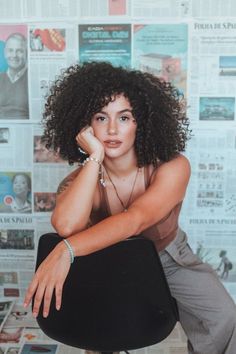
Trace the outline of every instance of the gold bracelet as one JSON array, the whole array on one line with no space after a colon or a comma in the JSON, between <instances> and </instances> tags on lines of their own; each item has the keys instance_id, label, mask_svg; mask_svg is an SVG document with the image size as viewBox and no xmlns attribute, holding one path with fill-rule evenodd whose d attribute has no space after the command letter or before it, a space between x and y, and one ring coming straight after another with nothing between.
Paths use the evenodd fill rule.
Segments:
<instances>
[{"instance_id":1,"label":"gold bracelet","mask_svg":"<svg viewBox=\"0 0 236 354\"><path fill-rule=\"evenodd\" d=\"M93 161L99 164L100 165L101 165L101 161L95 157L91 157L91 156L87 158L83 161L83 166L87 164L89 161Z\"/></svg>"}]
</instances>

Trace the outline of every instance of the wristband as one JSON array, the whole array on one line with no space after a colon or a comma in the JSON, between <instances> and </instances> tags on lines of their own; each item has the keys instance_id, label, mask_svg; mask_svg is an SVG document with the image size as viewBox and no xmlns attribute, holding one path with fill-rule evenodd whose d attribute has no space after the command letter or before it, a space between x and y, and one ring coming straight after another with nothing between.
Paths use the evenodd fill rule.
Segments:
<instances>
[{"instance_id":1,"label":"wristband","mask_svg":"<svg viewBox=\"0 0 236 354\"><path fill-rule=\"evenodd\" d=\"M71 265L74 261L74 253L72 248L69 242L65 239L63 239L63 241L66 245L70 255L70 257Z\"/></svg>"}]
</instances>

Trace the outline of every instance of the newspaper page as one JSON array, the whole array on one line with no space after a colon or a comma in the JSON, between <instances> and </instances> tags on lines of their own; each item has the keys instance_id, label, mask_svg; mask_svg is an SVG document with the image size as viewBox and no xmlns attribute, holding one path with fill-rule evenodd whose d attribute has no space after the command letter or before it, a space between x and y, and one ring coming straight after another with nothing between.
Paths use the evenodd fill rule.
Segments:
<instances>
[{"instance_id":1,"label":"newspaper page","mask_svg":"<svg viewBox=\"0 0 236 354\"><path fill-rule=\"evenodd\" d=\"M1 279L0 286L0 298L3 297L13 299L15 298L22 302L27 287L32 277L35 265L36 251L36 226L34 218L32 216L16 215L0 215L0 268L1 270L0 275Z\"/></svg>"},{"instance_id":2,"label":"newspaper page","mask_svg":"<svg viewBox=\"0 0 236 354\"><path fill-rule=\"evenodd\" d=\"M191 163L192 171L192 175L182 210L180 224L187 233L189 237L189 241L193 249L202 259L210 264L217 272L219 277L230 292L232 296L236 299L236 246L235 242L236 232L236 186L235 182L236 178L236 129L232 130L212 129L200 130L194 129L195 134L190 143L187 154Z\"/></svg>"},{"instance_id":3,"label":"newspaper page","mask_svg":"<svg viewBox=\"0 0 236 354\"><path fill-rule=\"evenodd\" d=\"M133 66L139 70L146 71L163 79L170 82L179 89L182 93L186 93L187 63L188 39L188 26L184 23L164 23L162 24L134 24L133 29Z\"/></svg>"},{"instance_id":4,"label":"newspaper page","mask_svg":"<svg viewBox=\"0 0 236 354\"><path fill-rule=\"evenodd\" d=\"M30 88L31 98L30 96L31 106L31 119L35 122L41 121L43 109L44 111L45 98L49 93L49 89L51 85L64 69L70 65L75 64L78 58L78 52L77 33L75 25L66 23L64 24L57 24L55 29L55 24L49 23L43 25L39 23L29 26L29 54L31 66Z\"/></svg>"},{"instance_id":5,"label":"newspaper page","mask_svg":"<svg viewBox=\"0 0 236 354\"><path fill-rule=\"evenodd\" d=\"M212 21L200 20L194 20L190 25L190 51L191 53L189 67L190 76L189 85L190 96L188 101L189 107L189 116L191 116L191 123L197 125L204 127L211 125L221 125L223 129L235 126L235 95L236 83L235 79L236 75L236 52L235 48L236 38L236 21L233 19L216 20Z\"/></svg>"},{"instance_id":6,"label":"newspaper page","mask_svg":"<svg viewBox=\"0 0 236 354\"><path fill-rule=\"evenodd\" d=\"M110 61L113 65L118 66L122 66L131 67L131 24L120 24L114 23L112 24L83 24L79 25L79 61L82 62L94 60L99 61Z\"/></svg>"}]
</instances>

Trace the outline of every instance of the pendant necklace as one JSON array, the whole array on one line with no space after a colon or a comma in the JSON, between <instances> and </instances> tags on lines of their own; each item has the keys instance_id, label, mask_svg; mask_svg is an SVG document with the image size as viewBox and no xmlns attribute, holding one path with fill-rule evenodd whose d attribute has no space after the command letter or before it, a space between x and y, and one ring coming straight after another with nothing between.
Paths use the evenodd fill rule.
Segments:
<instances>
[{"instance_id":1,"label":"pendant necklace","mask_svg":"<svg viewBox=\"0 0 236 354\"><path fill-rule=\"evenodd\" d=\"M137 178L139 170L139 168L137 168L137 171L135 175L134 181L132 187L131 192L128 199L127 203L125 204L120 197L118 193L117 189L104 165L104 168L109 179L113 187L117 197L122 207L124 212L127 212L128 209L127 209L131 200L133 193Z\"/></svg>"}]
</instances>

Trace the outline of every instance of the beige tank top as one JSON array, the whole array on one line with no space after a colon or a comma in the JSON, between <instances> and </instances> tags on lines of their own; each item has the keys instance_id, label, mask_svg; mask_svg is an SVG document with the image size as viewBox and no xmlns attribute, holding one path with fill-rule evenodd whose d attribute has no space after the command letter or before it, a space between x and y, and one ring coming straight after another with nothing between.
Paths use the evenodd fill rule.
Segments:
<instances>
[{"instance_id":1,"label":"beige tank top","mask_svg":"<svg viewBox=\"0 0 236 354\"><path fill-rule=\"evenodd\" d=\"M169 244L175 237L177 233L178 227L178 219L182 204L182 202L180 202L172 209L170 213L157 223L142 232L142 236L147 238L153 241L157 250L160 251L166 248ZM99 184L99 189L101 201L100 209L91 211L90 220L93 225L106 218L112 215L106 191L106 189ZM152 170L148 167L144 166L144 180L145 190L147 189L150 183L152 176L156 169Z\"/></svg>"}]
</instances>

